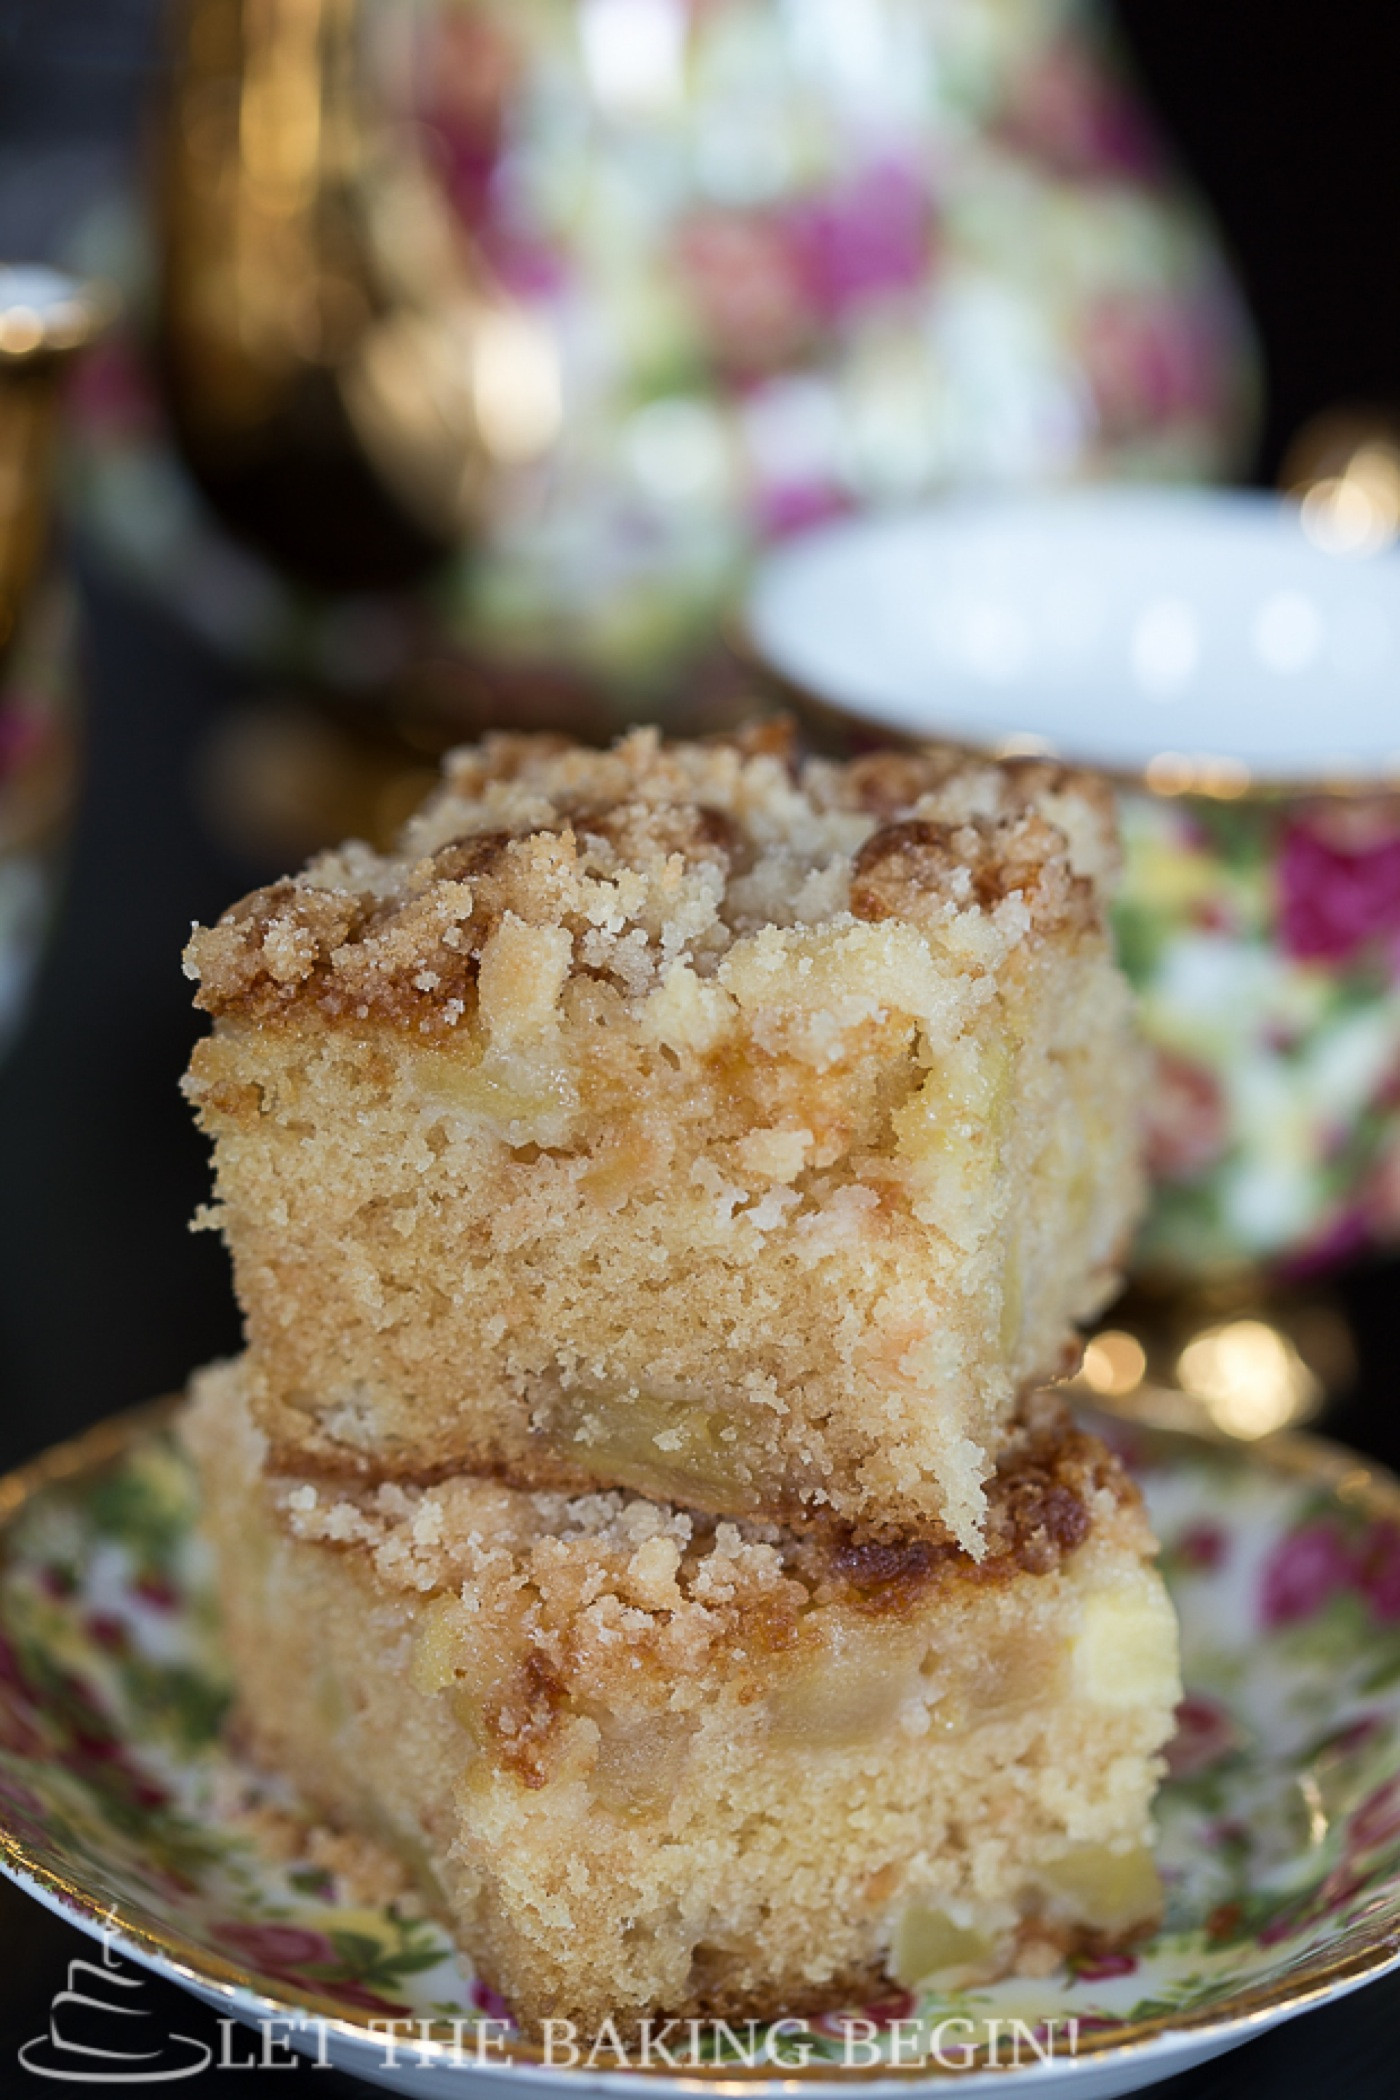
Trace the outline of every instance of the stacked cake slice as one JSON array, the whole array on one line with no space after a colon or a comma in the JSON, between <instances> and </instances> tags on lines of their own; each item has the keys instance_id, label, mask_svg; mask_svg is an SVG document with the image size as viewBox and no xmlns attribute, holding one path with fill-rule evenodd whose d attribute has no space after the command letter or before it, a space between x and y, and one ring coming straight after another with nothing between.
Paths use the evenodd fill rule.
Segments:
<instances>
[{"instance_id":1,"label":"stacked cake slice","mask_svg":"<svg viewBox=\"0 0 1400 2100\"><path fill-rule=\"evenodd\" d=\"M1103 915L1116 852L1110 806L1092 782L1044 763L986 765L935 752L798 766L778 734L673 746L644 731L604 754L545 739L498 739L459 755L393 856L353 846L246 900L190 945L213 1030L197 1051L188 1086L216 1146L218 1205L248 1323L248 1356L201 1382L189 1423L209 1502L235 1670L251 1740L327 1812L381 1835L410 1859L473 1957L528 2021L807 2010L887 1975L982 1974L1139 1931L1157 1910L1148 1813L1177 1692L1174 1627L1135 1492L1107 1453L1033 1390L1072 1358L1074 1325L1107 1297L1136 1206L1135 1053Z\"/></svg>"}]
</instances>

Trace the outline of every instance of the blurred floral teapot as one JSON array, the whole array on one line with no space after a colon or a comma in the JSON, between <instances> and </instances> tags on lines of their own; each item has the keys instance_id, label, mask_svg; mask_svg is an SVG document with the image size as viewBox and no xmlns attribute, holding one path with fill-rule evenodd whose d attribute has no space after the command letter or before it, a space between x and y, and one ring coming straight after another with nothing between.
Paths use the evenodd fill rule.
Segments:
<instances>
[{"instance_id":1,"label":"blurred floral teapot","mask_svg":"<svg viewBox=\"0 0 1400 2100\"><path fill-rule=\"evenodd\" d=\"M757 544L825 515L959 484L1112 475L1208 477L1230 464L1248 433L1252 369L1241 311L1202 219L1180 193L1083 0L181 0L165 185L162 333L167 389L186 456L224 520L285 571L320 588L394 586L435 568L430 627L492 676L582 674L637 705L704 661L723 607Z\"/></svg>"}]
</instances>

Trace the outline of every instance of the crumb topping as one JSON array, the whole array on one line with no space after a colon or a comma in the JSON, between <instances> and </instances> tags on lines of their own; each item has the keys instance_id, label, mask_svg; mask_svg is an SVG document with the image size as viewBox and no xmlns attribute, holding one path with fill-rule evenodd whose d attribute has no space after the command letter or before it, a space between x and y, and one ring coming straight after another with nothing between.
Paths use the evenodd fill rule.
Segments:
<instances>
[{"instance_id":1,"label":"crumb topping","mask_svg":"<svg viewBox=\"0 0 1400 2100\"><path fill-rule=\"evenodd\" d=\"M1007 943L1069 923L1095 924L1117 865L1112 800L1101 783L1057 765L970 760L945 750L879 753L847 764L798 759L780 724L731 739L671 744L644 728L603 753L550 737L497 736L448 757L441 785L386 856L354 842L240 901L214 927L196 929L185 956L203 1010L264 1021L310 1008L331 1020L375 1020L441 1034L471 1014L500 932L521 927L561 935L565 972L611 980L628 999L648 996L680 962L711 977L735 948L777 929L847 928L897 918L936 938L967 922L991 922Z\"/></svg>"},{"instance_id":2,"label":"crumb topping","mask_svg":"<svg viewBox=\"0 0 1400 2100\"><path fill-rule=\"evenodd\" d=\"M1076 1426L1057 1394L1031 1395L989 1482L985 1556L976 1561L951 1538L859 1539L837 1525L799 1533L751 1520L722 1521L613 1490L580 1496L515 1489L466 1475L424 1489L387 1482L372 1490L283 1479L276 1488L284 1519L297 1537L367 1551L386 1586L425 1594L459 1590L482 1601L493 1592L533 1591L559 1609L603 1608L619 1627L640 1635L651 1622L688 1614L716 1635L734 1621L790 1627L813 1606L845 1605L871 1617L896 1618L925 1607L933 1591L964 1583L982 1585L1051 1574L1085 1544L1097 1522L1140 1506L1138 1491L1115 1457Z\"/></svg>"}]
</instances>

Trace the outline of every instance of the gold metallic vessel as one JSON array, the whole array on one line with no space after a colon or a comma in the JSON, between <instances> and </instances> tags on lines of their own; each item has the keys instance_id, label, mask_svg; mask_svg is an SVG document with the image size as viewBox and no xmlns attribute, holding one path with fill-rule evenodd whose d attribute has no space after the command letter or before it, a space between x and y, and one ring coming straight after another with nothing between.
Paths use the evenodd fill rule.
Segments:
<instances>
[{"instance_id":1,"label":"gold metallic vessel","mask_svg":"<svg viewBox=\"0 0 1400 2100\"><path fill-rule=\"evenodd\" d=\"M101 292L47 268L0 266L0 677L37 578L48 536L52 472L61 379L69 358L93 338L105 321L108 303Z\"/></svg>"},{"instance_id":2,"label":"gold metallic vessel","mask_svg":"<svg viewBox=\"0 0 1400 2100\"><path fill-rule=\"evenodd\" d=\"M76 631L71 594L46 560L62 383L70 359L102 328L110 302L102 291L46 268L0 266L0 1049L4 1049L20 1018L53 898L56 856L70 810L76 771Z\"/></svg>"},{"instance_id":3,"label":"gold metallic vessel","mask_svg":"<svg viewBox=\"0 0 1400 2100\"><path fill-rule=\"evenodd\" d=\"M434 192L415 133L361 91L363 78L411 61L393 38L411 36L413 8L377 20L371 67L367 18L358 0L180 0L173 13L173 101L166 120L158 215L162 256L159 334L168 401L190 467L225 521L306 584L327 590L390 588L413 580L473 532L490 455L482 440L482 407L503 309Z\"/></svg>"}]
</instances>

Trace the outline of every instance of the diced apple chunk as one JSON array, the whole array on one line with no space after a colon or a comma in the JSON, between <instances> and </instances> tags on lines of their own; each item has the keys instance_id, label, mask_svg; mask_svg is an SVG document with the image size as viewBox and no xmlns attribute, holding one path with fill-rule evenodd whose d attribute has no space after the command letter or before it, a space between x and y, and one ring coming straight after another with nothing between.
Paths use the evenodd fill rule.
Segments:
<instances>
[{"instance_id":1,"label":"diced apple chunk","mask_svg":"<svg viewBox=\"0 0 1400 2100\"><path fill-rule=\"evenodd\" d=\"M414 1691L427 1694L437 1693L456 1683L462 1651L460 1628L460 1611L456 1598L450 1595L439 1595L425 1606L414 1640L410 1666L410 1683Z\"/></svg>"},{"instance_id":2,"label":"diced apple chunk","mask_svg":"<svg viewBox=\"0 0 1400 2100\"><path fill-rule=\"evenodd\" d=\"M908 1162L916 1215L948 1234L959 1246L975 1246L985 1229L988 1184L996 1174L1013 1099L1014 1057L1007 1043L974 1034L957 1043L939 1059L915 1095L894 1113L891 1120L900 1156Z\"/></svg>"},{"instance_id":3,"label":"diced apple chunk","mask_svg":"<svg viewBox=\"0 0 1400 2100\"><path fill-rule=\"evenodd\" d=\"M574 1418L550 1437L562 1456L608 1485L620 1484L659 1499L707 1509L742 1510L757 1506L738 1439L727 1440L725 1432L733 1427L726 1414L643 1393L635 1397L591 1398L579 1404Z\"/></svg>"},{"instance_id":4,"label":"diced apple chunk","mask_svg":"<svg viewBox=\"0 0 1400 2100\"><path fill-rule=\"evenodd\" d=\"M695 1730L695 1723L685 1716L660 1714L627 1721L615 1714L594 1712L601 1739L591 1781L593 1793L603 1805L622 1815L643 1816L662 1808L680 1782Z\"/></svg>"},{"instance_id":5,"label":"diced apple chunk","mask_svg":"<svg viewBox=\"0 0 1400 2100\"><path fill-rule=\"evenodd\" d=\"M935 1977L946 1977L949 1972L970 1972L968 1981L992 1965L996 1944L986 1933L958 1926L942 1909L915 1902L904 1911L896 1928L889 1967L896 1982L910 1989Z\"/></svg>"},{"instance_id":6,"label":"diced apple chunk","mask_svg":"<svg viewBox=\"0 0 1400 2100\"><path fill-rule=\"evenodd\" d=\"M527 1047L489 1048L481 1055L477 1043L464 1042L447 1049L423 1051L414 1062L417 1087L427 1101L466 1120L472 1128L516 1148L533 1143L545 1147L562 1145L569 1138L578 1105L572 1074L563 1066L551 1041Z\"/></svg>"},{"instance_id":7,"label":"diced apple chunk","mask_svg":"<svg viewBox=\"0 0 1400 2100\"><path fill-rule=\"evenodd\" d=\"M879 1739L892 1728L900 1709L917 1691L921 1636L904 1629L897 1632L855 1623L833 1628L818 1654L784 1670L768 1702L770 1737L776 1746L813 1750L849 1747Z\"/></svg>"},{"instance_id":8,"label":"diced apple chunk","mask_svg":"<svg viewBox=\"0 0 1400 2100\"><path fill-rule=\"evenodd\" d=\"M1074 1643L1074 1675L1077 1692L1090 1703L1113 1710L1176 1704L1181 1696L1178 1632L1175 1614L1161 1582L1145 1569L1111 1587L1089 1592L1084 1599L1079 1630Z\"/></svg>"},{"instance_id":9,"label":"diced apple chunk","mask_svg":"<svg viewBox=\"0 0 1400 2100\"><path fill-rule=\"evenodd\" d=\"M989 1640L970 1662L963 1662L952 1673L941 1670L936 1652L925 1663L925 1672L938 1688L931 1712L935 1727L947 1734L961 1733L983 1724L1006 1719L1058 1694L1066 1669L1068 1650L1062 1639L1020 1634Z\"/></svg>"},{"instance_id":10,"label":"diced apple chunk","mask_svg":"<svg viewBox=\"0 0 1400 2100\"><path fill-rule=\"evenodd\" d=\"M1050 1890L1070 1902L1078 1919L1100 1931L1120 1931L1132 1925L1157 1918L1162 1908L1162 1885L1152 1854L1145 1846L1116 1850L1100 1845L1077 1846L1040 1871Z\"/></svg>"}]
</instances>

